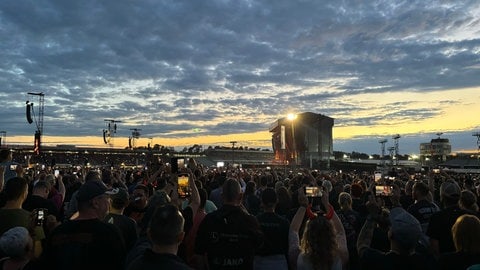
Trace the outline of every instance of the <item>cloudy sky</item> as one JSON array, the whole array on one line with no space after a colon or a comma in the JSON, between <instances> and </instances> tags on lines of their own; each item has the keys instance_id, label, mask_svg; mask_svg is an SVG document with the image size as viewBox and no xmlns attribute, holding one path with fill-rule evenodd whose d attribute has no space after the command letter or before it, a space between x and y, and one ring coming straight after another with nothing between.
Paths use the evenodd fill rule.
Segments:
<instances>
[{"instance_id":1,"label":"cloudy sky","mask_svg":"<svg viewBox=\"0 0 480 270\"><path fill-rule=\"evenodd\" d=\"M271 135L267 129L275 120L293 112L315 112L334 118L334 150L376 153L380 151L379 139L388 138L387 146L393 144L392 135L401 134L399 154L418 152L419 143L429 141L439 132L451 141L454 150L476 149L476 139L472 134L480 129L480 1L440 1L436 0L380 1L336 0L332 1L300 0L250 1L245 0L173 1L126 1L2 0L0 4L0 129L7 132L7 143L33 143L35 123L28 125L25 115L25 101L34 102L34 112L38 113L38 97L26 93L45 93L44 120L44 142L50 144L104 145L101 131L106 128L105 118L119 120L114 146L125 147L133 128L141 129L138 145L146 145L149 140L159 144L175 146L199 144L208 145L219 144L228 146L231 139L248 146L271 147Z\"/></svg>"}]
</instances>

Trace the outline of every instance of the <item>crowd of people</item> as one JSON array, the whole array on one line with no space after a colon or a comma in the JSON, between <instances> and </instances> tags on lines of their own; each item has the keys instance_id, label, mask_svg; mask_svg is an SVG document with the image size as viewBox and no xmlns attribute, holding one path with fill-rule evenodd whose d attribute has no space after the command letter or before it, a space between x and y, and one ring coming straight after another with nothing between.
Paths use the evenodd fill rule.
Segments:
<instances>
[{"instance_id":1,"label":"crowd of people","mask_svg":"<svg viewBox=\"0 0 480 270\"><path fill-rule=\"evenodd\" d=\"M409 172L405 170L393 170L386 172L379 178L369 172L320 171L304 168L254 168L244 169L232 166L208 168L190 158L180 167L173 166L169 161L159 159L149 163L148 170L141 168L118 168L112 167L97 169L84 166L72 169L57 171L49 167L31 173L23 166L12 161L12 151L3 148L0 152L0 269L268 269L480 269L480 226L479 211L480 179L478 175L449 173L444 171ZM187 184L178 180L180 175L188 177Z\"/></svg>"}]
</instances>

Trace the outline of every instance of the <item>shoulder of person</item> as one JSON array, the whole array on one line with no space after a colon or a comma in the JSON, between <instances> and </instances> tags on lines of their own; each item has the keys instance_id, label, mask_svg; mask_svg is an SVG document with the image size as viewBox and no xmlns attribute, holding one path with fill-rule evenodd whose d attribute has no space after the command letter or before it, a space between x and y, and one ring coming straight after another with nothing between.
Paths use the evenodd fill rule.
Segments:
<instances>
[{"instance_id":1,"label":"shoulder of person","mask_svg":"<svg viewBox=\"0 0 480 270\"><path fill-rule=\"evenodd\" d=\"M145 263L145 254L143 253L137 256L138 257L133 258L131 262L127 263L126 268L126 270L137 270L145 269L144 265Z\"/></svg>"},{"instance_id":2,"label":"shoulder of person","mask_svg":"<svg viewBox=\"0 0 480 270\"><path fill-rule=\"evenodd\" d=\"M363 253L362 260L368 261L370 262L374 262L378 261L380 263L384 262L385 259L388 255L388 253L369 247L365 249L365 250Z\"/></svg>"},{"instance_id":3,"label":"shoulder of person","mask_svg":"<svg viewBox=\"0 0 480 270\"><path fill-rule=\"evenodd\" d=\"M206 223L211 222L218 217L218 213L216 213L220 210L216 210L214 211L206 214L201 223Z\"/></svg>"}]
</instances>

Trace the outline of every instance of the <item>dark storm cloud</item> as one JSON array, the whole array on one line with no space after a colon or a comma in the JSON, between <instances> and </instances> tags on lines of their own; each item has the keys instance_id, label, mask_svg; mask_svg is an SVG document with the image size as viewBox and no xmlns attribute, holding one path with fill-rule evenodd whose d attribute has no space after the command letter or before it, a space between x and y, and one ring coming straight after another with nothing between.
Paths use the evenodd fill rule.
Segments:
<instances>
[{"instance_id":1,"label":"dark storm cloud","mask_svg":"<svg viewBox=\"0 0 480 270\"><path fill-rule=\"evenodd\" d=\"M429 92L468 87L478 87L480 47L478 5L477 1L410 1L399 3L388 1L219 1L78 1L45 0L41 1L0 1L0 50L2 54L0 65L0 129L7 129L11 135L31 134L34 128L25 121L25 101L32 98L26 92L45 92L45 130L48 135L98 135L104 126L104 118L124 120L124 129L139 127L147 129L146 134L186 134L201 125L202 135L264 131L276 119L290 110L322 113L336 118L336 126L384 124L385 119L393 121L415 121L435 116L438 112L428 108L411 108L404 104L386 104L382 114L355 118L353 112L378 107L374 104L365 105L344 101L359 94L392 93L406 91ZM457 101L440 101L445 105Z\"/></svg>"}]
</instances>

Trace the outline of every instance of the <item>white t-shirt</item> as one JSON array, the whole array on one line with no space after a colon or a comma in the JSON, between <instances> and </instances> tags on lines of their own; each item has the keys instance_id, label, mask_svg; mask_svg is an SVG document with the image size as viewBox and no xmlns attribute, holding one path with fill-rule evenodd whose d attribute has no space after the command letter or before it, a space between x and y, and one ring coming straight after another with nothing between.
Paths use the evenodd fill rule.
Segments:
<instances>
[{"instance_id":1,"label":"white t-shirt","mask_svg":"<svg viewBox=\"0 0 480 270\"><path fill-rule=\"evenodd\" d=\"M298 258L297 261L297 270L314 270L314 269L310 261L308 257L303 253L301 253ZM341 259L337 256L330 270L342 270L342 264ZM315 269L315 270L319 270L317 269Z\"/></svg>"}]
</instances>

